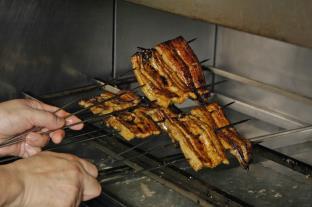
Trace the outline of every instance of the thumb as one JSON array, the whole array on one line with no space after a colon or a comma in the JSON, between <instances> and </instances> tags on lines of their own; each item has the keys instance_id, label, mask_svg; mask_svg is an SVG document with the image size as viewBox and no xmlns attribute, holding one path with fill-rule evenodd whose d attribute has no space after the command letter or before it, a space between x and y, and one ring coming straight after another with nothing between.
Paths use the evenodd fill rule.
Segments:
<instances>
[{"instance_id":1,"label":"thumb","mask_svg":"<svg viewBox=\"0 0 312 207\"><path fill-rule=\"evenodd\" d=\"M64 119L53 114L53 113L41 110L32 109L34 110L30 110L29 113L30 120L33 126L43 127L48 129L51 130L59 128L64 126L65 125L65 121Z\"/></svg>"}]
</instances>

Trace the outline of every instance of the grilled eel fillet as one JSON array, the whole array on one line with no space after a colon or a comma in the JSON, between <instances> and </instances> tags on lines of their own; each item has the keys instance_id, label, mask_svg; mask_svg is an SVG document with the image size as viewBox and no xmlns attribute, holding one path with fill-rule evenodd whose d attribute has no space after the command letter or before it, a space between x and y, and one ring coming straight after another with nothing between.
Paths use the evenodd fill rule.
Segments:
<instances>
[{"instance_id":1,"label":"grilled eel fillet","mask_svg":"<svg viewBox=\"0 0 312 207\"><path fill-rule=\"evenodd\" d=\"M150 65L157 71L165 82L165 86L171 91L175 93L180 97L182 97L182 101L189 97L194 99L196 96L194 92L191 92L191 90L185 83L179 75L179 74L173 71L163 60L161 55L155 49L151 49L151 56L149 60Z\"/></svg>"},{"instance_id":2,"label":"grilled eel fillet","mask_svg":"<svg viewBox=\"0 0 312 207\"><path fill-rule=\"evenodd\" d=\"M183 103L188 98L195 99L204 94L209 94L207 89L203 88L205 84L205 78L202 69L196 56L193 51L183 37L180 37L161 43L155 46L155 48L149 49L140 49L144 51L135 53L132 57L131 60L135 75L139 83L144 85L142 89L145 95L152 101L157 100L158 105L165 107L167 107L172 103Z\"/></svg>"},{"instance_id":3,"label":"grilled eel fillet","mask_svg":"<svg viewBox=\"0 0 312 207\"><path fill-rule=\"evenodd\" d=\"M182 92L177 93L177 87L173 87L169 80L162 76L153 68L149 62L149 60L145 60L142 53L136 53L131 58L133 70L136 77L140 85L145 85L141 88L143 92L149 100L154 101L156 100L158 105L162 106L166 108L172 103L183 103L187 97L187 92L186 94Z\"/></svg>"},{"instance_id":4,"label":"grilled eel fillet","mask_svg":"<svg viewBox=\"0 0 312 207\"><path fill-rule=\"evenodd\" d=\"M201 94L208 93L207 89L200 88L206 84L204 73L197 57L185 39L181 36L178 37L169 41L168 42L167 44L174 48L179 57L180 57L187 66L188 68L194 84L195 88L198 88L198 90Z\"/></svg>"},{"instance_id":5,"label":"grilled eel fillet","mask_svg":"<svg viewBox=\"0 0 312 207\"><path fill-rule=\"evenodd\" d=\"M188 68L188 67L179 56L177 52L174 47L170 44L171 40L167 41L159 44L155 46L156 51L160 54L165 63L170 67L172 71L178 74L189 88L194 89L194 82L193 82L191 74Z\"/></svg>"},{"instance_id":6,"label":"grilled eel fillet","mask_svg":"<svg viewBox=\"0 0 312 207\"><path fill-rule=\"evenodd\" d=\"M131 91L122 91L118 92L123 94L119 96L113 93L107 91L103 91L100 95L95 97L88 100L80 100L79 105L85 108L91 107L90 110L93 114L98 114L103 115L122 110L135 106L140 103L140 98L134 93ZM108 101L104 101L110 98L114 97L115 96L117 97Z\"/></svg>"},{"instance_id":7,"label":"grilled eel fillet","mask_svg":"<svg viewBox=\"0 0 312 207\"><path fill-rule=\"evenodd\" d=\"M160 134L160 130L156 123L151 119L147 113L139 108L137 108L132 112L128 112L112 116L105 120L106 125L113 128L117 130L122 137L129 141L130 140L136 137L139 138L144 138L148 137L152 135L156 135Z\"/></svg>"},{"instance_id":8,"label":"grilled eel fillet","mask_svg":"<svg viewBox=\"0 0 312 207\"><path fill-rule=\"evenodd\" d=\"M165 129L173 140L178 142L183 153L186 158L193 169L197 171L205 167L211 168L215 167L221 163L228 164L229 162L224 154L224 150L215 133L213 128L208 125L200 120L196 117L192 115L186 115L182 117L173 117L169 115L164 112L164 127Z\"/></svg>"},{"instance_id":9,"label":"grilled eel fillet","mask_svg":"<svg viewBox=\"0 0 312 207\"><path fill-rule=\"evenodd\" d=\"M206 164L211 164L203 162L206 160L201 160L201 154L198 154L195 150L193 146L192 147L191 139L196 139L191 136L189 131L178 122L172 118L168 116L165 120L164 124L166 128L168 134L173 140L178 142L183 153L186 159L194 170L197 171L203 168L205 163Z\"/></svg>"},{"instance_id":10,"label":"grilled eel fillet","mask_svg":"<svg viewBox=\"0 0 312 207\"><path fill-rule=\"evenodd\" d=\"M237 131L232 127L229 128L221 129L217 134L220 139L222 144L224 148L230 150L231 154L233 154L237 159L243 168L248 168L249 162L250 162L252 146L250 141L244 138L240 137ZM230 123L223 112L223 111L219 104L215 103L213 103L206 106L206 109L210 112L210 116L211 115L209 119L213 119L215 126L213 127L220 128L229 125ZM204 116L207 117L209 116Z\"/></svg>"},{"instance_id":11,"label":"grilled eel fillet","mask_svg":"<svg viewBox=\"0 0 312 207\"><path fill-rule=\"evenodd\" d=\"M198 90L200 94L208 93L208 90L202 88L205 84L205 79L203 71L198 59L193 51L186 41L183 37L179 36L180 37L158 44L155 48L160 54L166 64L176 73L181 77L186 85L193 91L197 91Z\"/></svg>"}]
</instances>

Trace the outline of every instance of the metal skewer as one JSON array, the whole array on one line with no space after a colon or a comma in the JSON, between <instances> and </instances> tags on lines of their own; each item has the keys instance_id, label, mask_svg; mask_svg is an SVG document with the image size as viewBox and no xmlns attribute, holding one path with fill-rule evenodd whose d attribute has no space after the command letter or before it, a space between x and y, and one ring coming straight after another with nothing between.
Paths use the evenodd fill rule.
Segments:
<instances>
[{"instance_id":1,"label":"metal skewer","mask_svg":"<svg viewBox=\"0 0 312 207\"><path fill-rule=\"evenodd\" d=\"M9 146L10 145L15 144L25 139L26 135L31 132L38 131L42 128L36 127L34 127L22 133L9 138L4 142L0 144L0 148L5 146ZM90 106L83 109L77 111L64 117L64 119L67 119L73 116L83 112L95 106L100 105L104 103L114 99L123 95L127 93L129 91L124 91L109 98L98 102ZM79 124L86 122L91 121L90 119L83 121L70 125L68 125L64 127L53 130L50 130L46 132L42 132L41 134L48 134L57 130L62 129L66 129ZM64 107L62 107L53 112L54 114L62 110L63 110ZM136 87L131 90L135 90L144 86L145 85L140 85ZM75 102L71 102L71 103L65 105L66 107L74 103ZM96 119L102 116L99 116L94 119ZM18 139L21 137L22 137L22 139ZM17 140L17 142L14 141Z\"/></svg>"},{"instance_id":2,"label":"metal skewer","mask_svg":"<svg viewBox=\"0 0 312 207\"><path fill-rule=\"evenodd\" d=\"M188 44L189 42L189 44L197 40L197 37L192 39L187 41Z\"/></svg>"},{"instance_id":3,"label":"metal skewer","mask_svg":"<svg viewBox=\"0 0 312 207\"><path fill-rule=\"evenodd\" d=\"M207 59L205 59L199 62L201 64L202 64L210 60L208 57Z\"/></svg>"},{"instance_id":4,"label":"metal skewer","mask_svg":"<svg viewBox=\"0 0 312 207\"><path fill-rule=\"evenodd\" d=\"M225 126L215 129L215 131L221 131L223 129L229 128L235 126L246 122L250 120L251 119L243 119L245 120L238 121Z\"/></svg>"},{"instance_id":5,"label":"metal skewer","mask_svg":"<svg viewBox=\"0 0 312 207\"><path fill-rule=\"evenodd\" d=\"M223 109L224 109L235 103L235 101L233 101L229 103L222 106L220 107Z\"/></svg>"},{"instance_id":6,"label":"metal skewer","mask_svg":"<svg viewBox=\"0 0 312 207\"><path fill-rule=\"evenodd\" d=\"M184 157L180 158L179 158L169 162L164 161L161 165L154 167L149 168L140 170L138 171L133 172L136 174L137 174L149 171L153 171L154 170L163 168L181 161L186 160L186 158Z\"/></svg>"},{"instance_id":7,"label":"metal skewer","mask_svg":"<svg viewBox=\"0 0 312 207\"><path fill-rule=\"evenodd\" d=\"M64 126L53 130L49 130L45 132L40 132L40 134L45 134L47 135L58 130L63 129L61 130L69 129L70 127L78 125L84 123L90 123L102 121L104 119L116 114L129 111L130 110L134 109L141 106L139 103L138 105L121 110L112 112L112 113L107 114L103 115L98 115L97 117L93 117L82 121ZM16 138L4 143L0 144L0 148L12 145L20 142L24 140L25 138L25 136L24 136L18 135L20 136L16 136Z\"/></svg>"},{"instance_id":8,"label":"metal skewer","mask_svg":"<svg viewBox=\"0 0 312 207\"><path fill-rule=\"evenodd\" d=\"M213 83L210 83L196 88L197 89L202 89L210 87ZM220 80L222 81L215 82L214 85L222 84L223 83L227 82L227 80Z\"/></svg>"},{"instance_id":9,"label":"metal skewer","mask_svg":"<svg viewBox=\"0 0 312 207\"><path fill-rule=\"evenodd\" d=\"M157 149L166 147L175 145L178 143L170 143L168 144L155 146L150 148L151 149L147 149L144 153L127 158L126 158L119 160L113 161L112 163L118 162L122 162L137 158L141 157ZM223 129L229 128L246 122L250 120L251 119L246 119L236 122L232 123L228 125L215 129L215 132L217 132ZM122 152L118 154L120 156L131 151L132 151L142 145L146 143L144 142L141 143ZM150 140L149 138L148 140Z\"/></svg>"},{"instance_id":10,"label":"metal skewer","mask_svg":"<svg viewBox=\"0 0 312 207\"><path fill-rule=\"evenodd\" d=\"M41 127L33 127L21 133L10 137L6 139L7 140L3 143L11 142L10 141L15 139L21 136L27 135L27 134L31 132L35 132L41 130ZM53 112L51 113L54 114L55 114L62 110L66 109L68 107L76 102L77 101L74 101L70 102L64 105ZM25 96L32 97L28 95L29 94L24 93Z\"/></svg>"},{"instance_id":11,"label":"metal skewer","mask_svg":"<svg viewBox=\"0 0 312 207\"><path fill-rule=\"evenodd\" d=\"M147 139L142 142L129 148L128 149L117 154L116 153L117 158L119 156L121 156L138 148L139 147L144 145L152 141L150 140L152 139ZM111 158L107 158L102 162L105 162L111 160Z\"/></svg>"},{"instance_id":12,"label":"metal skewer","mask_svg":"<svg viewBox=\"0 0 312 207\"><path fill-rule=\"evenodd\" d=\"M103 134L98 136L92 137L91 137L83 139L76 140L62 144L56 145L58 146L53 146L45 148L44 150L53 150L58 148L61 147L71 144L81 143L84 142L92 140L99 138L104 137L111 135L115 135L113 134L104 134L103 136ZM66 137L68 138L64 137L67 139L77 139L75 138L86 136L92 134L96 132L99 132L99 130L95 130L81 134L77 135L78 136Z\"/></svg>"},{"instance_id":13,"label":"metal skewer","mask_svg":"<svg viewBox=\"0 0 312 207\"><path fill-rule=\"evenodd\" d=\"M96 121L95 118L90 119L79 122L74 124L68 125L65 127L56 129L55 130L51 130L44 132L39 133L42 134L48 134L55 131L62 129L67 129L66 127L68 126L68 128L72 126L78 125L79 124L88 122L89 123L94 123L102 121L102 119L98 119L103 117L96 117ZM24 141L25 140L25 136L21 136L9 142L4 143L0 144L0 148L7 147Z\"/></svg>"},{"instance_id":14,"label":"metal skewer","mask_svg":"<svg viewBox=\"0 0 312 207\"><path fill-rule=\"evenodd\" d=\"M68 117L73 116L85 111L86 111L90 109L93 107L104 104L106 102L110 101L119 97L129 92L127 91L126 91L116 94L109 98L105 99L101 101L98 101L94 104L79 110L69 115L71 116L67 117L65 118L70 118ZM136 87L131 90L135 90L139 88L144 87L144 85L140 85Z\"/></svg>"},{"instance_id":15,"label":"metal skewer","mask_svg":"<svg viewBox=\"0 0 312 207\"><path fill-rule=\"evenodd\" d=\"M126 158L119 160L115 160L112 162L113 164L117 162L117 163L120 162L128 161L133 159L142 157L147 154L151 152L157 150L155 149L164 148L171 146L177 145L177 143L170 143L168 144L162 145L158 145L150 148L145 151L144 152L144 153L137 155L127 158Z\"/></svg>"},{"instance_id":16,"label":"metal skewer","mask_svg":"<svg viewBox=\"0 0 312 207\"><path fill-rule=\"evenodd\" d=\"M129 168L125 166L121 166L114 168L109 169L106 171L110 171L117 172L116 174L108 174L111 176L117 176L114 180L118 179L118 180L135 176L141 173L154 171L155 170L167 167L167 166L172 165L181 161L185 160L185 157L181 157L174 160L170 161L169 162L165 161L161 164L155 167L151 167L149 168L143 169L136 171L134 169L130 170L129 169ZM103 184L104 183L112 181L112 179L105 179L106 174L107 175L105 170L101 171L99 171L100 178L103 177L105 178L103 179L99 179L99 182ZM128 169L126 172L120 172L118 168L124 168Z\"/></svg>"},{"instance_id":17,"label":"metal skewer","mask_svg":"<svg viewBox=\"0 0 312 207\"><path fill-rule=\"evenodd\" d=\"M62 144L55 146L53 146L43 149L43 151L50 150L54 150L61 147L72 144L81 143L97 139L110 136L115 136L114 132L109 134L106 134L93 137L90 137L85 139L77 140L70 142ZM89 135L96 132L99 132L99 130L94 130L92 131L91 131L81 134L75 136L65 137L65 139L72 139L77 138L83 136ZM13 156L15 157L10 157L2 159L0 159L0 164L12 161L19 159L19 157Z\"/></svg>"}]
</instances>

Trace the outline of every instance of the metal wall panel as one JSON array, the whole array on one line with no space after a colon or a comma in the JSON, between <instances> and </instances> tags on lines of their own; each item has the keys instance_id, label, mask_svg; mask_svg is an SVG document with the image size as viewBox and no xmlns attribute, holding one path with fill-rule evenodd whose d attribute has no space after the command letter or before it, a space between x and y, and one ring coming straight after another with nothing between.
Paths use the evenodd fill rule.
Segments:
<instances>
[{"instance_id":1,"label":"metal wall panel","mask_svg":"<svg viewBox=\"0 0 312 207\"><path fill-rule=\"evenodd\" d=\"M89 1L79 0L62 0L58 1L50 0L0 0L0 68L1 72L0 81L0 96L2 100L4 99L16 97L18 91L25 90L30 91L36 94L40 94L71 87L88 82L88 77L110 75L112 70L112 48L113 0L93 0Z\"/></svg>"},{"instance_id":2,"label":"metal wall panel","mask_svg":"<svg viewBox=\"0 0 312 207\"><path fill-rule=\"evenodd\" d=\"M146 47L153 47L155 44L175 37L181 35L187 39L198 38L196 41L191 44L192 47L198 56L200 60L208 58L212 58L210 64L212 63L213 50L214 44L214 25L171 14L146 7L122 1L118 1L117 10L116 55L116 67L119 74L131 68L130 59L131 55L135 52L137 46Z\"/></svg>"},{"instance_id":3,"label":"metal wall panel","mask_svg":"<svg viewBox=\"0 0 312 207\"><path fill-rule=\"evenodd\" d=\"M239 30L296 44L312 48L312 23L310 20L312 17L312 1L308 0L231 0L159 0L128 0L128 1L158 9L177 14L182 15L220 25Z\"/></svg>"},{"instance_id":4,"label":"metal wall panel","mask_svg":"<svg viewBox=\"0 0 312 207\"><path fill-rule=\"evenodd\" d=\"M221 68L233 73L247 77L291 91L307 97L312 97L312 49L305 48L258 36L221 27L218 28L216 58L216 67ZM294 100L285 98L278 94L270 93L264 90L255 89L254 87L248 87L233 83L220 88L222 92L258 105L272 109L289 115L305 122L312 123L312 109L310 105L294 101Z\"/></svg>"}]
</instances>

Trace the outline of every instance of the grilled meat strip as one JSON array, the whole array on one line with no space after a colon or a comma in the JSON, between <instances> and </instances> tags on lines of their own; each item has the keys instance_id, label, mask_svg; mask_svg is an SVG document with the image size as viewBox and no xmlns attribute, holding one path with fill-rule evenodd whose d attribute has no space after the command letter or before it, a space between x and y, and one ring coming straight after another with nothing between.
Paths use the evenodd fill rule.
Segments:
<instances>
[{"instance_id":1,"label":"grilled meat strip","mask_svg":"<svg viewBox=\"0 0 312 207\"><path fill-rule=\"evenodd\" d=\"M149 60L152 67L159 73L162 78L166 83L167 86L170 91L176 93L180 98L180 100L174 100L175 103L181 103L185 101L188 97L192 98L196 98L196 96L188 87L183 81L179 75L179 74L172 70L170 68L163 60L161 56L155 49L151 49L151 57Z\"/></svg>"},{"instance_id":2,"label":"grilled meat strip","mask_svg":"<svg viewBox=\"0 0 312 207\"><path fill-rule=\"evenodd\" d=\"M119 134L124 138L129 141L134 138L135 138L136 134L140 133L139 132L139 129L134 125L127 122L133 120L133 115L132 117L131 113L123 113L122 115L118 116L112 116L108 118L105 122L108 127L111 127L118 131ZM127 120L129 121L126 121Z\"/></svg>"},{"instance_id":3,"label":"grilled meat strip","mask_svg":"<svg viewBox=\"0 0 312 207\"><path fill-rule=\"evenodd\" d=\"M182 151L187 159L192 168L197 171L205 167L212 168L217 166L222 162L228 164L229 162L225 156L223 147L214 131L214 129L194 115L190 114L180 117L177 115L174 117L170 116L163 111L165 119L164 120L164 128L168 133L171 138L179 143Z\"/></svg>"},{"instance_id":4,"label":"grilled meat strip","mask_svg":"<svg viewBox=\"0 0 312 207\"><path fill-rule=\"evenodd\" d=\"M209 165L210 165L210 161L205 159L206 163L203 162L204 158L201 153L198 153L198 146L195 150L194 147L194 142L192 145L192 141L195 142L197 141L192 137L191 138L190 132L182 126L181 127L180 123L170 117L167 117L164 124L167 130L168 135L173 139L173 140L178 142L183 153L190 165L195 171L197 171L203 168L204 164Z\"/></svg>"},{"instance_id":5,"label":"grilled meat strip","mask_svg":"<svg viewBox=\"0 0 312 207\"><path fill-rule=\"evenodd\" d=\"M204 127L205 124L197 119L197 118L191 115L188 115L184 117L179 119L180 123L181 121L185 127L190 131L195 139L190 140L197 152L198 154L202 154L204 165L206 167L212 168L217 166L218 165L223 161L223 157L225 157L224 153L222 158L217 150L217 149L212 141L211 133L213 133L213 130L210 130L209 127ZM208 159L210 162L206 163Z\"/></svg>"},{"instance_id":6,"label":"grilled meat strip","mask_svg":"<svg viewBox=\"0 0 312 207\"><path fill-rule=\"evenodd\" d=\"M208 90L204 88L205 82L205 78L199 62L193 51L183 37L178 37L176 38L156 45L155 48L149 49L140 48L140 52L135 53L132 57L131 60L135 75L138 81L141 85L145 84L142 89L144 94L152 101L156 100L159 106L167 107L173 103L183 103L188 98L197 99L203 102L200 95L209 95Z\"/></svg>"},{"instance_id":7,"label":"grilled meat strip","mask_svg":"<svg viewBox=\"0 0 312 207\"><path fill-rule=\"evenodd\" d=\"M225 128L219 131L217 134L219 137L224 148L230 150L230 151L238 160L242 167L247 168L250 161L251 155L251 150L252 146L250 141L244 138L240 137L237 131L232 127L228 128ZM224 114L220 105L216 103L212 103L207 106L207 110L211 113L211 116L215 123L217 128L220 128L229 125L230 123L229 121Z\"/></svg>"},{"instance_id":8,"label":"grilled meat strip","mask_svg":"<svg viewBox=\"0 0 312 207\"><path fill-rule=\"evenodd\" d=\"M108 127L111 127L117 130L122 137L129 141L130 140L136 137L137 138L145 138L154 135L160 134L160 130L156 123L154 123L152 119L146 114L144 113L138 108L138 109L134 110L134 112L128 112L117 115L112 116L108 118L105 122Z\"/></svg>"},{"instance_id":9,"label":"grilled meat strip","mask_svg":"<svg viewBox=\"0 0 312 207\"><path fill-rule=\"evenodd\" d=\"M134 72L134 73L140 85L144 85L141 89L146 96L149 100L154 101L156 100L158 105L165 107L168 107L171 102L172 102L172 98L177 97L176 94L175 94L164 88L158 83L162 80L154 80L154 76L148 75L146 75L145 69L148 68L148 70L152 70L149 64L143 59L143 55L139 53L134 54L131 59ZM156 76L155 76L156 79L158 77Z\"/></svg>"},{"instance_id":10,"label":"grilled meat strip","mask_svg":"<svg viewBox=\"0 0 312 207\"><path fill-rule=\"evenodd\" d=\"M203 107L197 107L191 110L191 114L199 120L201 128L202 127L204 131L204 132L208 134L207 136L211 141L218 154L222 159L222 162L225 164L229 164L229 160L226 158L224 146L223 145L221 140L220 142L220 138L217 135L215 129L216 131L217 127L213 119L208 111Z\"/></svg>"},{"instance_id":11,"label":"grilled meat strip","mask_svg":"<svg viewBox=\"0 0 312 207\"><path fill-rule=\"evenodd\" d=\"M140 107L135 110L137 111L141 111L141 112L146 114L147 115L155 122L161 123L163 120L164 122L167 116L174 118L178 117L178 114L175 113L168 108L165 108L157 106L152 106L150 107Z\"/></svg>"},{"instance_id":12,"label":"grilled meat strip","mask_svg":"<svg viewBox=\"0 0 312 207\"><path fill-rule=\"evenodd\" d=\"M197 57L187 42L183 37L180 36L174 39L173 39L168 42L172 47L187 66L190 72L191 77L195 87L199 89L198 90L201 94L208 93L208 89L201 89L201 87L205 85L205 77L201 66Z\"/></svg>"},{"instance_id":13,"label":"grilled meat strip","mask_svg":"<svg viewBox=\"0 0 312 207\"><path fill-rule=\"evenodd\" d=\"M140 103L140 99L136 94L131 91L121 91L118 93L123 95L118 96L118 94L115 94L107 91L103 91L100 95L95 97L88 100L80 100L79 105L85 108L91 107L90 110L93 114L99 114L103 115L122 110L138 105ZM113 98L110 100L107 99Z\"/></svg>"},{"instance_id":14,"label":"grilled meat strip","mask_svg":"<svg viewBox=\"0 0 312 207\"><path fill-rule=\"evenodd\" d=\"M170 44L170 40L159 44L155 46L155 48L159 53L164 61L171 69L173 71L179 75L187 86L192 90L195 88L193 80L190 72L188 68L188 67L179 56L176 51Z\"/></svg>"}]
</instances>

